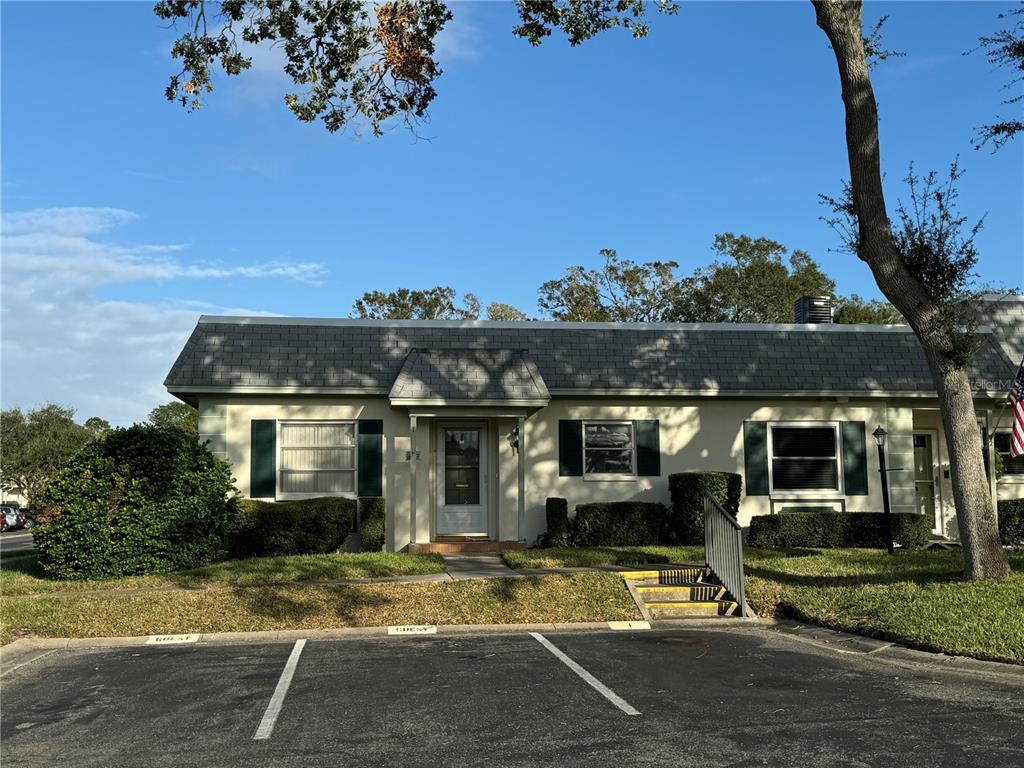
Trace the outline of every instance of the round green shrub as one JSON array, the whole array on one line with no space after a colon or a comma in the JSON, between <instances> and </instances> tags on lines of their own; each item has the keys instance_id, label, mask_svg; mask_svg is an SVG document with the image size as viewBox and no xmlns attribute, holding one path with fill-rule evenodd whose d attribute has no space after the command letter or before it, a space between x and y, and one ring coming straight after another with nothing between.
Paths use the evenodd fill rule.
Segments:
<instances>
[{"instance_id":1,"label":"round green shrub","mask_svg":"<svg viewBox=\"0 0 1024 768\"><path fill-rule=\"evenodd\" d=\"M847 548L852 547L885 548L885 518L883 514L870 512L794 512L775 515L758 515L751 520L747 546L765 549L808 548ZM891 515L894 543L908 549L923 547L929 539L932 522L930 518L919 514L900 513Z\"/></svg>"},{"instance_id":2,"label":"round green shrub","mask_svg":"<svg viewBox=\"0 0 1024 768\"><path fill-rule=\"evenodd\" d=\"M704 494L708 493L733 517L737 517L742 493L742 477L737 473L706 471L698 472L677 473L669 475L669 484L671 503L670 529L673 543L688 545L703 545L705 532L704 517Z\"/></svg>"},{"instance_id":3,"label":"round green shrub","mask_svg":"<svg viewBox=\"0 0 1024 768\"><path fill-rule=\"evenodd\" d=\"M236 524L238 507L230 467L182 430L138 425L115 429L84 447L48 484L40 498L34 536L42 570L59 579L91 579L164 572L203 566L226 556L226 539Z\"/></svg>"}]
</instances>

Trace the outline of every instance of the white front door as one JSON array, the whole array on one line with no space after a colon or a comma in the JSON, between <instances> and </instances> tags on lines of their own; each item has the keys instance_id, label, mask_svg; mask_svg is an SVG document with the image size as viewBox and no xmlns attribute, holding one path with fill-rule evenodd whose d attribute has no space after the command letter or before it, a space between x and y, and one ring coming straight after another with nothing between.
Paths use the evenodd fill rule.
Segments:
<instances>
[{"instance_id":1,"label":"white front door","mask_svg":"<svg viewBox=\"0 0 1024 768\"><path fill-rule=\"evenodd\" d=\"M486 425L481 423L438 424L437 479L437 514L435 532L437 536L489 536L488 497L486 483L487 432Z\"/></svg>"}]
</instances>

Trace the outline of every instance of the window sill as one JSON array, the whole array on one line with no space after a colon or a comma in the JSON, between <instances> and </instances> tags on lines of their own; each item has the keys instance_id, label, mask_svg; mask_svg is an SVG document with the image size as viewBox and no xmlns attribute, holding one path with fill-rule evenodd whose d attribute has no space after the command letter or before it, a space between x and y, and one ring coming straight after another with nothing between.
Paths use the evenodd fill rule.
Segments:
<instances>
[{"instance_id":1,"label":"window sill","mask_svg":"<svg viewBox=\"0 0 1024 768\"><path fill-rule=\"evenodd\" d=\"M353 492L320 492L318 493L280 493L275 497L274 501L282 501L303 500L316 498L331 497L358 499L357 493Z\"/></svg>"},{"instance_id":2,"label":"window sill","mask_svg":"<svg viewBox=\"0 0 1024 768\"><path fill-rule=\"evenodd\" d=\"M810 495L827 496L831 495L841 497L845 495L840 489L818 489L792 490L778 491L772 490L769 495L772 499L800 500Z\"/></svg>"},{"instance_id":3,"label":"window sill","mask_svg":"<svg viewBox=\"0 0 1024 768\"><path fill-rule=\"evenodd\" d=\"M635 481L638 479L636 475L584 475L583 478L585 482L628 482Z\"/></svg>"}]
</instances>

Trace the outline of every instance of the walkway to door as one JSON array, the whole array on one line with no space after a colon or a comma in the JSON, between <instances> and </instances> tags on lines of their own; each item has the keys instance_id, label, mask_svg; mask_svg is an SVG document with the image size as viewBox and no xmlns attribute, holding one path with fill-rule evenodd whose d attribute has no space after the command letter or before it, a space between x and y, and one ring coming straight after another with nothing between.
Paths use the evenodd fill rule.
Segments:
<instances>
[{"instance_id":1,"label":"walkway to door","mask_svg":"<svg viewBox=\"0 0 1024 768\"><path fill-rule=\"evenodd\" d=\"M523 575L514 571L507 566L500 555L494 554L444 554L443 556L448 573L453 580L458 580L492 578L519 578Z\"/></svg>"}]
</instances>

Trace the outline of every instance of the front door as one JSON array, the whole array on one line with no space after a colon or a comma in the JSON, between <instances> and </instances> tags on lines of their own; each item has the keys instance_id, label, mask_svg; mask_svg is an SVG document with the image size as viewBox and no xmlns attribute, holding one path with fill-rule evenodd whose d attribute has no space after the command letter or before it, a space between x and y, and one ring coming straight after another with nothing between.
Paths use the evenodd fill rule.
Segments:
<instances>
[{"instance_id":1,"label":"front door","mask_svg":"<svg viewBox=\"0 0 1024 768\"><path fill-rule=\"evenodd\" d=\"M487 537L489 533L489 517L487 504L486 471L487 429L483 423L461 423L457 424L440 424L438 428L437 476L438 480L437 514L435 532L439 536L478 536Z\"/></svg>"},{"instance_id":2,"label":"front door","mask_svg":"<svg viewBox=\"0 0 1024 768\"><path fill-rule=\"evenodd\" d=\"M935 452L936 446L936 432L915 432L913 436L914 458L914 475L918 510L920 514L928 516L933 522L933 532L941 533L942 525L938 484L939 475Z\"/></svg>"}]
</instances>

